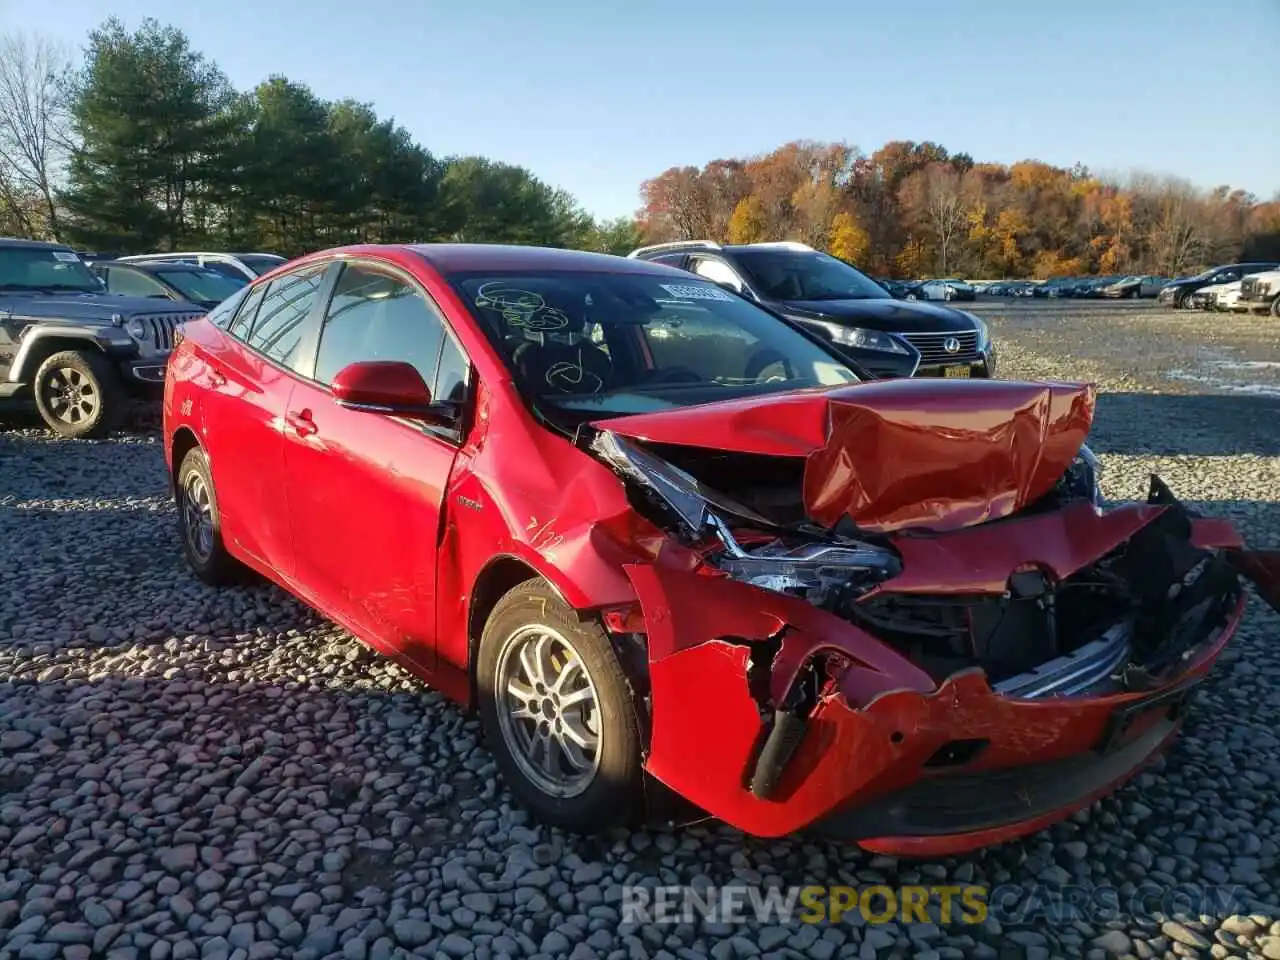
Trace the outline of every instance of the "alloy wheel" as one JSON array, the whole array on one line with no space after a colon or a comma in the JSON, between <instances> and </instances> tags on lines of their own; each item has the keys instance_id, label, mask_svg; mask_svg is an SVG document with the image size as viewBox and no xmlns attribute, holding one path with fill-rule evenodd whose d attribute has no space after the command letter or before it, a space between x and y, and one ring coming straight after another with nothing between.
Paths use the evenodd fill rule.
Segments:
<instances>
[{"instance_id":1,"label":"alloy wheel","mask_svg":"<svg viewBox=\"0 0 1280 960\"><path fill-rule=\"evenodd\" d=\"M43 398L46 406L58 420L69 425L80 425L93 419L101 404L101 398L95 383L81 371L73 367L68 366L57 368L50 372L42 385Z\"/></svg>"},{"instance_id":2,"label":"alloy wheel","mask_svg":"<svg viewBox=\"0 0 1280 960\"><path fill-rule=\"evenodd\" d=\"M184 528L188 545L192 552L200 562L205 563L212 557L214 546L213 507L209 489L203 477L198 472L191 472L184 483L182 505Z\"/></svg>"},{"instance_id":3,"label":"alloy wheel","mask_svg":"<svg viewBox=\"0 0 1280 960\"><path fill-rule=\"evenodd\" d=\"M602 743L598 693L581 657L565 637L548 625L533 624L521 628L510 636L501 653L495 676L496 713L501 733L511 755L523 775L547 795L562 798L577 797L589 788L599 768Z\"/></svg>"}]
</instances>

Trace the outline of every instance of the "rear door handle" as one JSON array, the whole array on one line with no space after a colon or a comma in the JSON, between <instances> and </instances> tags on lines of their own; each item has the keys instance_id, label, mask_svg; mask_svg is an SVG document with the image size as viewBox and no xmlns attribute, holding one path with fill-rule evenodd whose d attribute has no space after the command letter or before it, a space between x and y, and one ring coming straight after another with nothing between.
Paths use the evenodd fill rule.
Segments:
<instances>
[{"instance_id":1,"label":"rear door handle","mask_svg":"<svg viewBox=\"0 0 1280 960\"><path fill-rule=\"evenodd\" d=\"M319 431L308 408L296 413L291 412L286 415L286 421L293 429L298 436L310 436Z\"/></svg>"}]
</instances>

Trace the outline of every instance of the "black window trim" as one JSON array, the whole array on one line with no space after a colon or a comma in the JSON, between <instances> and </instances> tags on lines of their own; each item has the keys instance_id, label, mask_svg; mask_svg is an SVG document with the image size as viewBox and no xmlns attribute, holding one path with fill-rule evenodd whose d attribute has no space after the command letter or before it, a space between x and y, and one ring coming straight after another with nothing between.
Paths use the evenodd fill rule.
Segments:
<instances>
[{"instance_id":1,"label":"black window trim","mask_svg":"<svg viewBox=\"0 0 1280 960\"><path fill-rule=\"evenodd\" d=\"M225 326L220 329L257 358L284 373L314 382L309 374L314 368L318 326L317 309L321 303L327 305L335 274L333 261L310 261L265 283L249 283L234 295L243 297ZM254 306L255 312L270 293L270 288L276 283L320 266L321 281L315 293L315 298L303 323L303 329L298 348L302 369L295 369L264 353L248 341L257 325L256 311L244 336L230 329L240 317L247 302L258 289L264 291Z\"/></svg>"},{"instance_id":2,"label":"black window trim","mask_svg":"<svg viewBox=\"0 0 1280 960\"><path fill-rule=\"evenodd\" d=\"M455 447L462 446L471 426L476 372L474 362L453 329L452 324L438 302L410 272L396 264L366 256L343 255L329 261L333 272L322 292L323 305L314 328L314 338L310 344L306 375L291 372L332 396L331 386L315 378L314 374L323 328L331 301L342 273L348 267L359 267L384 273L404 283L420 295L439 320L444 334L436 355L432 387L438 375L446 336L451 340L467 367L463 400L456 404L458 414L456 422L452 427L398 417L390 418Z\"/></svg>"}]
</instances>

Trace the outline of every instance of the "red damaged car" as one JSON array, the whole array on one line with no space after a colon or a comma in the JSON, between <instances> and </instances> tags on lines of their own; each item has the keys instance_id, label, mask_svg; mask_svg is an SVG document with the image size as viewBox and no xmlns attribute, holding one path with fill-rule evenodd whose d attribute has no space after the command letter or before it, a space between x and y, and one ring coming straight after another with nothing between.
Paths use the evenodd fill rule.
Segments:
<instances>
[{"instance_id":1,"label":"red damaged car","mask_svg":"<svg viewBox=\"0 0 1280 960\"><path fill-rule=\"evenodd\" d=\"M1174 735L1188 698L1238 626L1251 578L1274 606L1280 598L1275 555L1250 552L1228 523L1194 515L1154 477L1148 502L1104 509L1097 498L1097 463L1084 444L1095 405L1089 385L920 379L867 382L821 339L710 283L658 264L577 252L495 245L354 246L305 257L262 277L185 330L167 368L164 434L186 556L200 577L221 584L249 567L272 579L459 702L474 705L512 793L545 821L581 830L628 822L643 814L647 775L724 821L758 836L811 830L891 853L957 852L1027 833L1064 817L1128 779Z\"/></svg>"}]
</instances>

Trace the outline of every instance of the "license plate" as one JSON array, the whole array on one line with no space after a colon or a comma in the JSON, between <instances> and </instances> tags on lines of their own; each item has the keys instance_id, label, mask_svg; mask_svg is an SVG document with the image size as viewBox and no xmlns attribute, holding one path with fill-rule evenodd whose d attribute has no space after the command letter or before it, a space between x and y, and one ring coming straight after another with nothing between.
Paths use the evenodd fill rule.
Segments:
<instances>
[{"instance_id":1,"label":"license plate","mask_svg":"<svg viewBox=\"0 0 1280 960\"><path fill-rule=\"evenodd\" d=\"M971 377L971 369L969 365L953 366L944 368L943 375L947 378L967 378Z\"/></svg>"}]
</instances>

